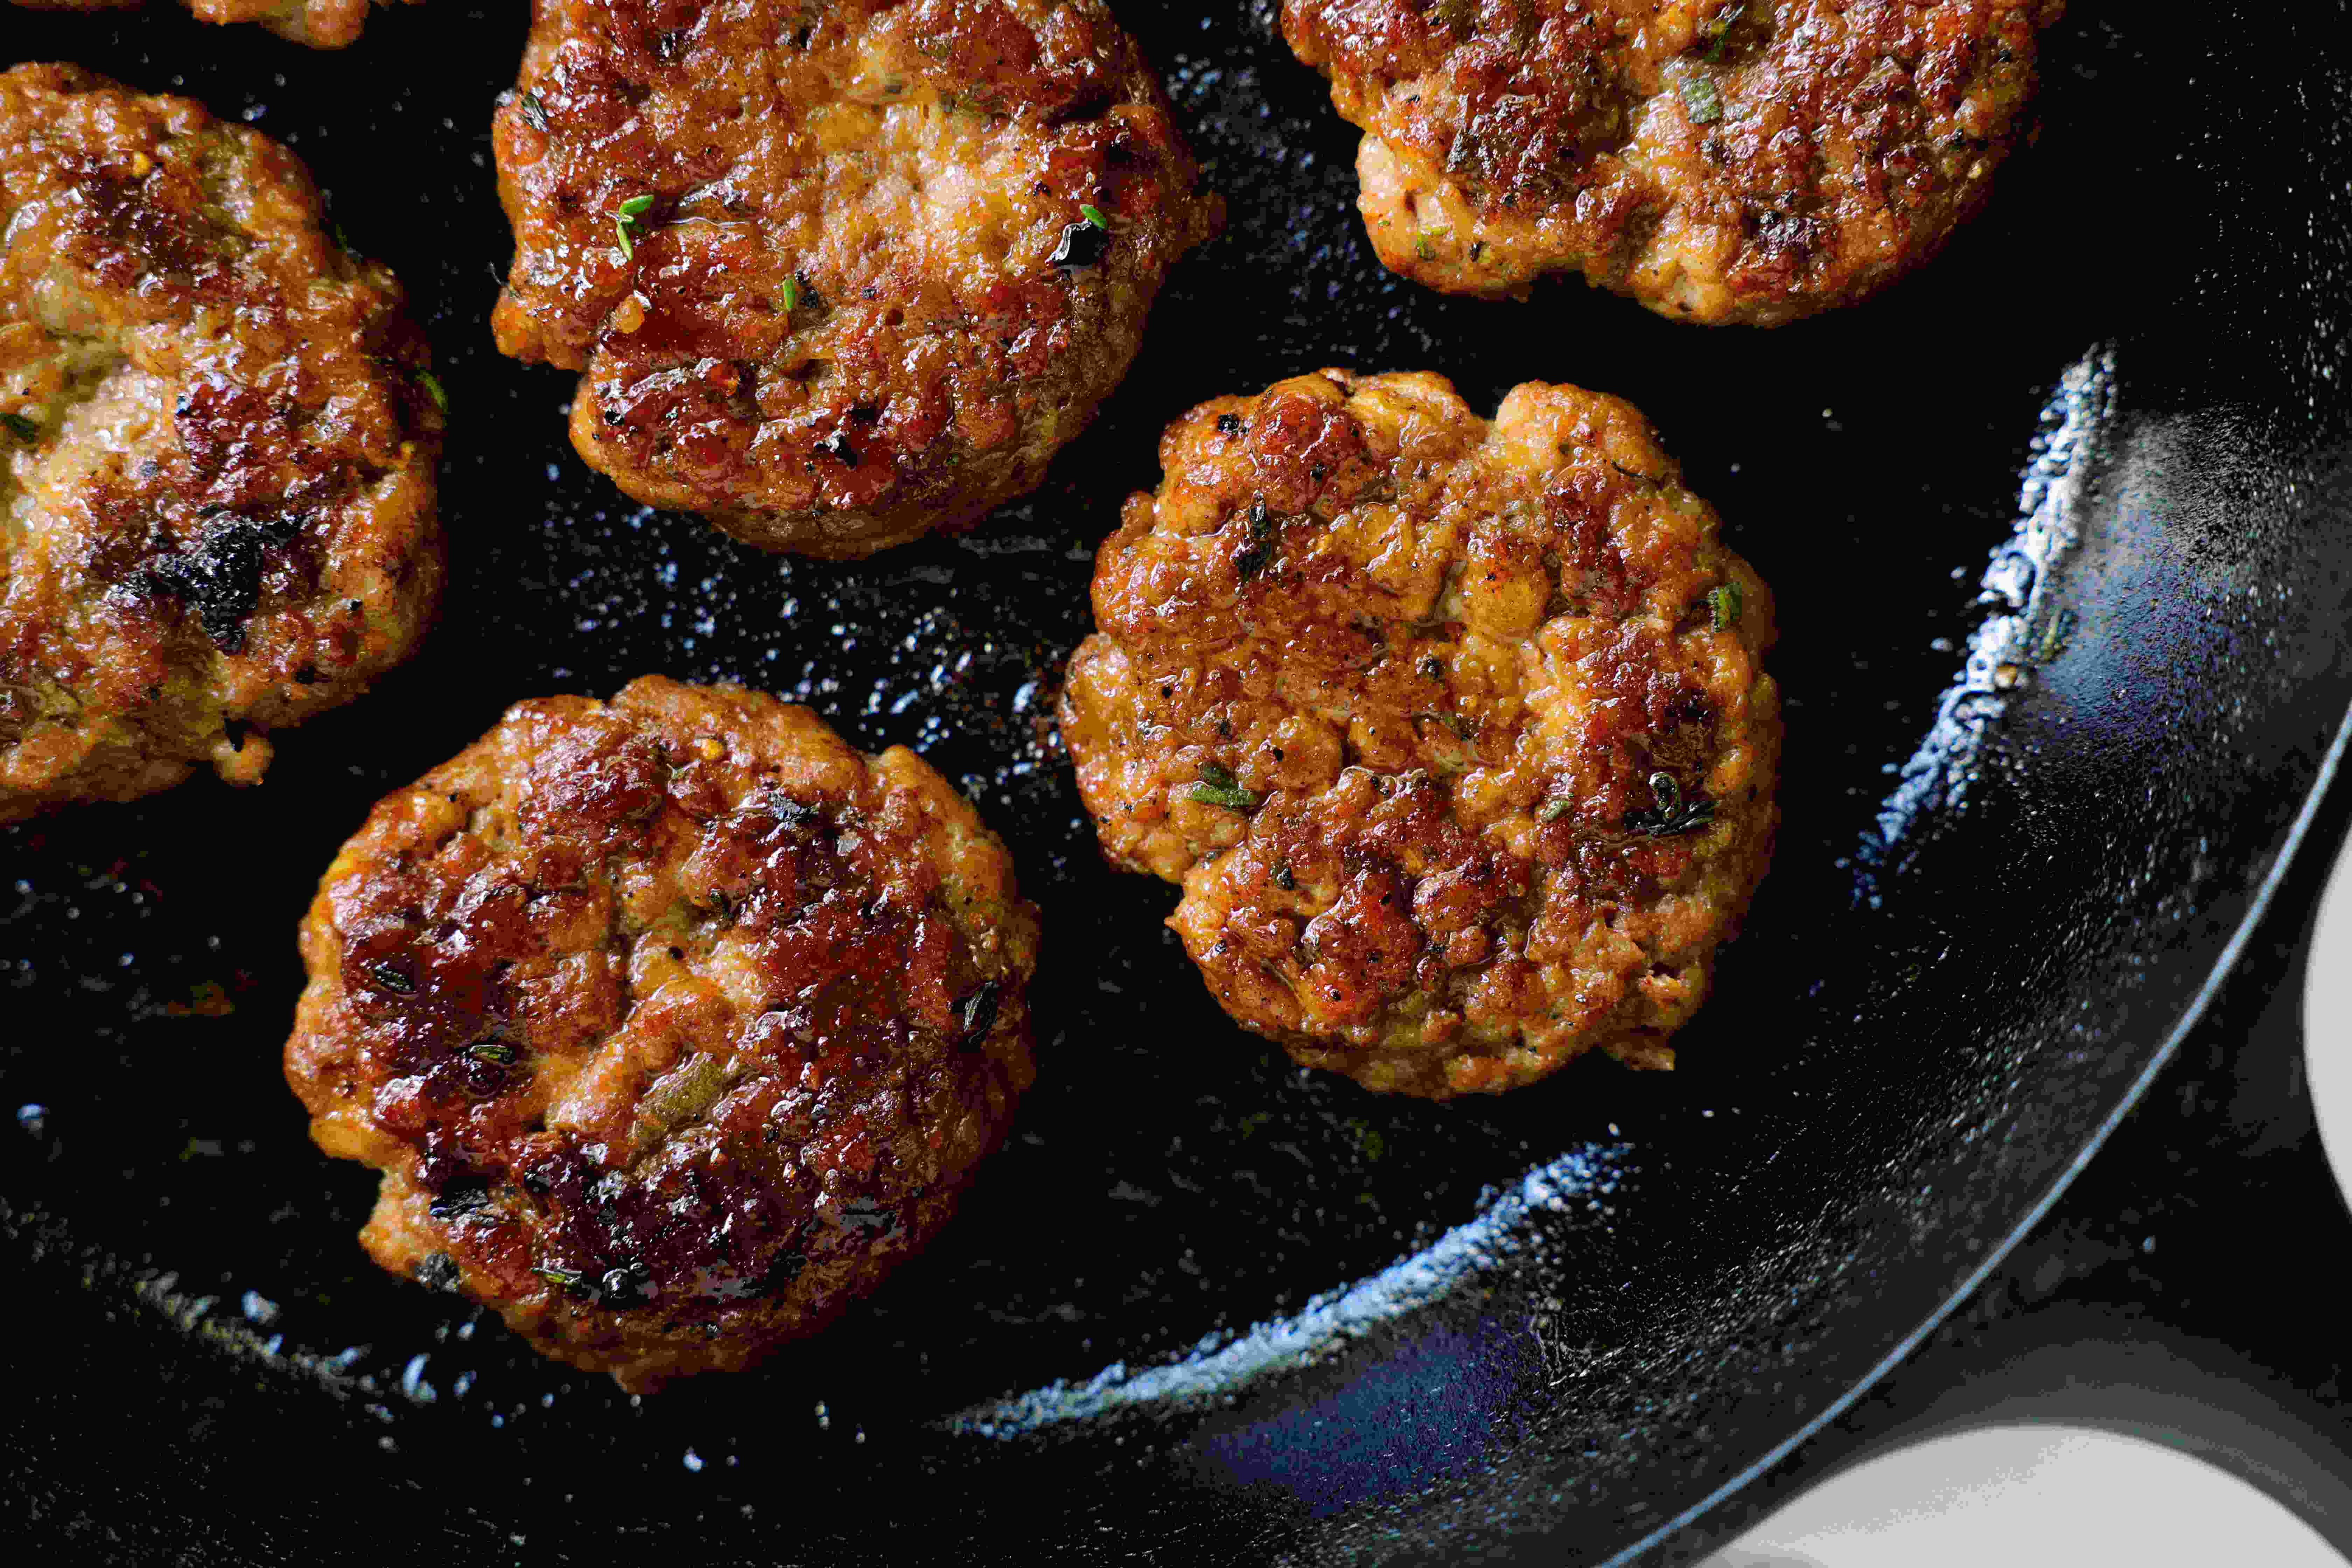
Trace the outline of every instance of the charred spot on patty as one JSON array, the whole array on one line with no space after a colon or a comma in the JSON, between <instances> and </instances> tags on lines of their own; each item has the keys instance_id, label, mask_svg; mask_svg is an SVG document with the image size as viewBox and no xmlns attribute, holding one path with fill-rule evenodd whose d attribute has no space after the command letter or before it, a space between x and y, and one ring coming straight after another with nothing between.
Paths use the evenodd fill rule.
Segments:
<instances>
[{"instance_id":1,"label":"charred spot on patty","mask_svg":"<svg viewBox=\"0 0 2352 1568\"><path fill-rule=\"evenodd\" d=\"M142 96L76 67L22 65L0 73L0 480L12 521L0 542L0 822L76 800L127 800L173 784L206 763L237 784L259 778L270 755L267 734L352 698L412 651L432 615L444 572L434 495L442 411L415 389L429 363L389 272L328 242L319 195L293 154L247 126L219 123L188 100Z\"/></svg>"}]
</instances>

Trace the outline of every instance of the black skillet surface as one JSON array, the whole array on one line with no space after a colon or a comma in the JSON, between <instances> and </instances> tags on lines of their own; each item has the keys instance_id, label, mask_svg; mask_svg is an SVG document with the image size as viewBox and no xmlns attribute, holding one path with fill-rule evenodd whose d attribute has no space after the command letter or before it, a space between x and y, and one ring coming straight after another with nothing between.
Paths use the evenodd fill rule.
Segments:
<instances>
[{"instance_id":1,"label":"black skillet surface","mask_svg":"<svg viewBox=\"0 0 2352 1568\"><path fill-rule=\"evenodd\" d=\"M488 174L488 111L520 52L521 6L436 3L378 16L361 46L326 57L155 11L95 18L5 13L5 58L68 58L250 119L307 156L355 244L396 266L433 337L457 417L444 483L456 586L426 654L365 700L285 737L268 785L242 794L212 784L0 833L0 1069L19 1125L0 1140L0 1208L15 1294L4 1484L26 1538L130 1561L600 1561L648 1549L702 1563L1595 1561L1657 1540L1837 1407L2003 1248L2162 1059L2293 838L2352 692L2347 642L2345 87L2325 65L2338 7L2259 8L2259 38L2225 15L2083 6L2049 44L2042 142L2004 171L1992 210L1928 271L1866 308L1769 333L1693 331L1570 285L1519 307L1442 299L1386 277L1358 232L1349 133L1253 3L1128 7L1234 210L1229 236L1180 271L1130 382L1037 495L975 533L841 568L766 558L624 501L569 454L559 415L570 378L500 361L483 324L508 249ZM1088 560L1169 418L1199 399L1325 363L1443 370L1484 405L1521 378L1572 379L1639 403L1780 595L1790 739L1779 861L1673 1076L1580 1068L1504 1100L1433 1107L1299 1073L1222 1018L1159 923L1171 892L1103 869L1041 719L1060 658L1086 628ZM956 1227L852 1321L756 1373L637 1401L530 1356L462 1304L379 1276L354 1245L372 1181L313 1155L276 1062L299 977L290 934L314 876L374 797L451 753L523 695L610 689L646 670L741 680L808 701L861 744L918 744L1009 837L1047 921L1039 1089Z\"/></svg>"}]
</instances>

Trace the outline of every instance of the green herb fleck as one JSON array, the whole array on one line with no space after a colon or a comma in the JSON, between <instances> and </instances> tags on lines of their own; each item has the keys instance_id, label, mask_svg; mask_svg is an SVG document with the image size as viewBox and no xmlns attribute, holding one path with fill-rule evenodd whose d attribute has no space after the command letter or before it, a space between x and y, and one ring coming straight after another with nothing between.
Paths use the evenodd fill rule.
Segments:
<instances>
[{"instance_id":1,"label":"green herb fleck","mask_svg":"<svg viewBox=\"0 0 2352 1568\"><path fill-rule=\"evenodd\" d=\"M1206 763L1200 767L1200 780L1188 794L1191 800L1239 811L1253 811L1260 803L1258 797L1239 785L1234 773L1216 763Z\"/></svg>"},{"instance_id":2,"label":"green herb fleck","mask_svg":"<svg viewBox=\"0 0 2352 1568\"><path fill-rule=\"evenodd\" d=\"M4 425L7 430L18 439L29 443L37 439L40 427L37 422L24 416L11 413L0 415L0 425Z\"/></svg>"},{"instance_id":3,"label":"green herb fleck","mask_svg":"<svg viewBox=\"0 0 2352 1568\"><path fill-rule=\"evenodd\" d=\"M1536 814L1538 821L1548 824L1558 820L1571 809L1571 801L1567 796L1556 796L1547 800Z\"/></svg>"},{"instance_id":4,"label":"green herb fleck","mask_svg":"<svg viewBox=\"0 0 2352 1568\"><path fill-rule=\"evenodd\" d=\"M656 197L649 194L641 194L620 203L613 214L616 244L625 260L634 258L633 233L644 231L643 216L653 205Z\"/></svg>"},{"instance_id":5,"label":"green herb fleck","mask_svg":"<svg viewBox=\"0 0 2352 1568\"><path fill-rule=\"evenodd\" d=\"M446 416L449 411L449 403L444 385L432 371L420 369L415 373L415 378L426 393L438 412Z\"/></svg>"},{"instance_id":6,"label":"green herb fleck","mask_svg":"<svg viewBox=\"0 0 2352 1568\"><path fill-rule=\"evenodd\" d=\"M1741 586L1736 581L1726 583L1712 590L1707 596L1713 628L1719 631L1728 629L1739 621L1743 612L1744 599Z\"/></svg>"},{"instance_id":7,"label":"green herb fleck","mask_svg":"<svg viewBox=\"0 0 2352 1568\"><path fill-rule=\"evenodd\" d=\"M1423 720L1437 723L1448 729L1460 740L1466 742L1476 736L1481 723L1475 717L1444 712L1428 711L1414 714L1416 721Z\"/></svg>"},{"instance_id":8,"label":"green herb fleck","mask_svg":"<svg viewBox=\"0 0 2352 1568\"><path fill-rule=\"evenodd\" d=\"M1261 498L1253 501L1247 514L1250 542L1234 559L1238 580L1245 582L1252 578L1266 565L1273 553L1272 542L1275 525L1264 501Z\"/></svg>"},{"instance_id":9,"label":"green herb fleck","mask_svg":"<svg viewBox=\"0 0 2352 1568\"><path fill-rule=\"evenodd\" d=\"M2053 660L2063 651L2077 624L2075 613L2070 609L2061 609L2044 626L2034 650L2034 663L2046 664Z\"/></svg>"},{"instance_id":10,"label":"green herb fleck","mask_svg":"<svg viewBox=\"0 0 2352 1568\"><path fill-rule=\"evenodd\" d=\"M800 302L800 287L797 277L787 277L783 282L781 293L782 308L788 313L795 310Z\"/></svg>"},{"instance_id":11,"label":"green herb fleck","mask_svg":"<svg viewBox=\"0 0 2352 1568\"><path fill-rule=\"evenodd\" d=\"M1416 233L1414 240L1414 247L1416 258L1421 260L1427 261L1434 259L1436 253L1435 247L1427 232Z\"/></svg>"},{"instance_id":12,"label":"green herb fleck","mask_svg":"<svg viewBox=\"0 0 2352 1568\"><path fill-rule=\"evenodd\" d=\"M527 91L521 95L520 101L521 112L527 122L533 130L544 133L550 127L544 101L536 91Z\"/></svg>"},{"instance_id":13,"label":"green herb fleck","mask_svg":"<svg viewBox=\"0 0 2352 1568\"><path fill-rule=\"evenodd\" d=\"M331 241L348 256L357 257L358 251L339 222L330 218L327 223L327 229Z\"/></svg>"},{"instance_id":14,"label":"green herb fleck","mask_svg":"<svg viewBox=\"0 0 2352 1568\"><path fill-rule=\"evenodd\" d=\"M1109 226L1107 216L1099 207L1091 204L1081 204L1078 210L1083 218L1090 225L1098 229L1106 229Z\"/></svg>"},{"instance_id":15,"label":"green herb fleck","mask_svg":"<svg viewBox=\"0 0 2352 1568\"><path fill-rule=\"evenodd\" d=\"M1672 775L1662 771L1653 773L1647 780L1655 803L1651 810L1628 813L1624 820L1626 830L1655 837L1674 837L1706 826L1714 821L1716 804L1708 800L1685 800L1680 785Z\"/></svg>"},{"instance_id":16,"label":"green herb fleck","mask_svg":"<svg viewBox=\"0 0 2352 1568\"><path fill-rule=\"evenodd\" d=\"M1746 8L1746 0L1734 0L1733 4L1725 6L1706 26L1705 31L1710 40L1702 58L1710 63L1715 62L1720 57L1729 32L1740 18Z\"/></svg>"},{"instance_id":17,"label":"green herb fleck","mask_svg":"<svg viewBox=\"0 0 2352 1568\"><path fill-rule=\"evenodd\" d=\"M379 988L402 995L414 994L415 988L414 981L407 973L389 963L379 963L370 966L370 976Z\"/></svg>"},{"instance_id":18,"label":"green herb fleck","mask_svg":"<svg viewBox=\"0 0 2352 1568\"><path fill-rule=\"evenodd\" d=\"M577 1289L584 1284L586 1276L579 1271L551 1267L533 1265L530 1271L550 1283L566 1289Z\"/></svg>"},{"instance_id":19,"label":"green herb fleck","mask_svg":"<svg viewBox=\"0 0 2352 1568\"><path fill-rule=\"evenodd\" d=\"M464 1053L478 1060L499 1065L507 1065L516 1061L518 1054L512 1047L496 1041L481 1041L466 1047Z\"/></svg>"},{"instance_id":20,"label":"green herb fleck","mask_svg":"<svg viewBox=\"0 0 2352 1568\"><path fill-rule=\"evenodd\" d=\"M1691 75L1681 78L1678 86L1690 122L1699 125L1715 123L1723 118L1724 109L1719 91L1712 78L1705 75Z\"/></svg>"}]
</instances>

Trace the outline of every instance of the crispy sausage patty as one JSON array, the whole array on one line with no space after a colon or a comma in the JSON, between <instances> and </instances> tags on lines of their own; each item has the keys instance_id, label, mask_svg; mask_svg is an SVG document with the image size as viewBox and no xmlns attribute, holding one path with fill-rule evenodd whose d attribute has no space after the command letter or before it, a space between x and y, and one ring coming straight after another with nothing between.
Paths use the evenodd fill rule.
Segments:
<instances>
[{"instance_id":1,"label":"crispy sausage patty","mask_svg":"<svg viewBox=\"0 0 2352 1568\"><path fill-rule=\"evenodd\" d=\"M1328 75L1339 112L1364 132L1359 156L1362 211L1379 257L1390 268L1444 291L1517 294L1539 275L1570 270L1682 321L1775 324L1861 298L1926 258L1985 200L1991 174L2023 133L2040 30L2058 20L2063 0L1283 0L1283 28L1300 59Z\"/></svg>"},{"instance_id":2,"label":"crispy sausage patty","mask_svg":"<svg viewBox=\"0 0 2352 1568\"><path fill-rule=\"evenodd\" d=\"M809 711L740 689L698 689L648 676L605 703L571 697L523 702L461 755L381 803L328 870L300 933L309 976L285 1065L322 1149L383 1171L380 1201L361 1238L380 1265L485 1302L543 1352L645 1391L678 1373L740 1367L830 1321L936 1234L1033 1079L1025 993L1038 943L1035 912L1019 898L1008 853L959 794L908 750L861 757Z\"/></svg>"},{"instance_id":3,"label":"crispy sausage patty","mask_svg":"<svg viewBox=\"0 0 2352 1568\"><path fill-rule=\"evenodd\" d=\"M571 426L580 454L640 501L703 511L729 531L762 547L849 558L969 521L1038 484L1050 457L1082 428L1137 353L1147 311L1172 261L1212 232L1218 212L1176 130L1157 79L1100 0L751 0L725 6L688 0L539 0L520 83L497 117L496 158L518 250L493 325L505 353L583 372Z\"/></svg>"},{"instance_id":4,"label":"crispy sausage patty","mask_svg":"<svg viewBox=\"0 0 2352 1568\"><path fill-rule=\"evenodd\" d=\"M319 196L294 154L252 129L221 123L188 99L142 96L73 66L25 65L0 74L0 821L67 800L131 798L171 785L207 761L239 783L259 777L269 752L258 734L346 700L411 652L430 615L443 577L434 484L442 421L425 343L402 315L400 290L386 269L347 254L322 231Z\"/></svg>"},{"instance_id":5,"label":"crispy sausage patty","mask_svg":"<svg viewBox=\"0 0 2352 1568\"><path fill-rule=\"evenodd\" d=\"M341 47L355 41L363 30L373 0L184 0L188 9L202 21L218 24L257 22L290 41L323 48ZM16 4L35 9L100 10L124 8L140 4L142 0L16 0ZM373 4L390 5L394 0L373 0Z\"/></svg>"},{"instance_id":6,"label":"crispy sausage patty","mask_svg":"<svg viewBox=\"0 0 2352 1568\"><path fill-rule=\"evenodd\" d=\"M1226 1011L1305 1063L1346 1073L1370 1088L1438 1097L1523 1085L1595 1047L1637 1067L1671 1066L1669 1037L1704 999L1714 949L1734 931L1769 857L1780 731L1777 688L1757 661L1772 637L1771 599L1632 406L1572 387L1528 384L1511 392L1490 426L1437 376L1325 372L1199 406L1166 433L1160 490L1134 496L1098 557L1092 592L1098 629L1072 657L1060 714L1084 799L1113 862L1182 884L1173 925Z\"/></svg>"}]
</instances>

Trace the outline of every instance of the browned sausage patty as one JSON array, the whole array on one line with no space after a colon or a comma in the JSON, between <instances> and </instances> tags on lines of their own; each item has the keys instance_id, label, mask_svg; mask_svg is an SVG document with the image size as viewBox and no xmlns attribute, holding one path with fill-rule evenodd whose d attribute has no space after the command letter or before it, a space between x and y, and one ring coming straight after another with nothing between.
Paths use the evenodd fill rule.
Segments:
<instances>
[{"instance_id":1,"label":"browned sausage patty","mask_svg":"<svg viewBox=\"0 0 2352 1568\"><path fill-rule=\"evenodd\" d=\"M1085 426L1137 353L1148 309L1172 261L1212 232L1219 214L1173 124L1158 79L1100 0L750 0L726 6L679 0L539 0L519 87L497 115L496 156L518 253L493 324L506 353L583 372L571 426L581 455L645 503L704 511L727 531L762 547L852 558L975 518L1037 485L1052 455Z\"/></svg>"},{"instance_id":2,"label":"browned sausage patty","mask_svg":"<svg viewBox=\"0 0 2352 1568\"><path fill-rule=\"evenodd\" d=\"M347 254L323 233L318 195L295 155L250 128L220 123L188 99L142 96L73 66L26 65L0 74L0 821L72 799L128 799L173 784L206 761L239 783L259 777L270 748L258 735L351 699L411 651L429 617L443 577L434 497L441 395L388 270Z\"/></svg>"},{"instance_id":3,"label":"browned sausage patty","mask_svg":"<svg viewBox=\"0 0 2352 1568\"><path fill-rule=\"evenodd\" d=\"M2040 30L2059 19L2063 0L1283 0L1284 30L1300 58L1328 75L1339 112L1365 132L1359 155L1362 211L1379 257L1390 268L1444 291L1518 294L1538 275L1572 270L1677 320L1772 325L1859 299L1929 257L1985 199L1992 172L2023 135Z\"/></svg>"},{"instance_id":4,"label":"browned sausage patty","mask_svg":"<svg viewBox=\"0 0 2352 1568\"><path fill-rule=\"evenodd\" d=\"M257 22L290 41L325 48L341 47L355 41L363 30L372 0L182 0L200 20L218 24ZM16 0L16 4L35 9L102 10L124 8L139 4L141 0ZM373 4L389 5L394 0L373 0Z\"/></svg>"},{"instance_id":5,"label":"browned sausage patty","mask_svg":"<svg viewBox=\"0 0 2352 1568\"><path fill-rule=\"evenodd\" d=\"M1523 1085L1595 1047L1638 1067L1671 1066L1670 1037L1703 1001L1715 948L1732 932L1768 863L1780 731L1777 688L1757 661L1772 637L1771 598L1631 405L1571 387L1528 384L1511 392L1490 426L1439 376L1324 372L1197 407L1163 437L1161 489L1134 497L1098 557L1092 592L1098 630L1072 658L1060 716L1085 802L1113 861L1183 885L1173 925L1226 1011L1305 1063L1346 1073L1370 1088L1438 1097Z\"/></svg>"},{"instance_id":6,"label":"browned sausage patty","mask_svg":"<svg viewBox=\"0 0 2352 1568\"><path fill-rule=\"evenodd\" d=\"M861 757L808 711L740 689L698 689L649 676L605 703L567 697L520 703L481 742L378 806L327 872L300 934L310 976L285 1063L322 1149L382 1170L381 1198L361 1238L382 1266L485 1302L543 1352L645 1391L678 1373L739 1367L833 1319L936 1234L1033 1079L1025 990L1035 960L1037 920L1018 894L1008 853L959 794L908 750Z\"/></svg>"}]
</instances>

